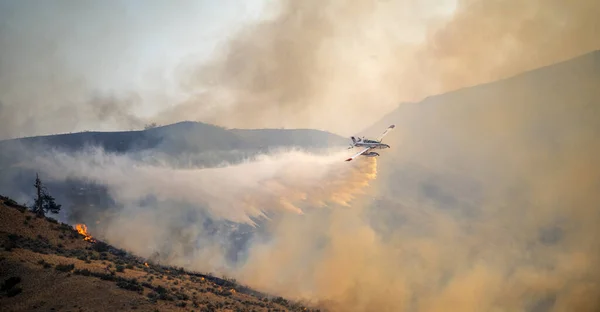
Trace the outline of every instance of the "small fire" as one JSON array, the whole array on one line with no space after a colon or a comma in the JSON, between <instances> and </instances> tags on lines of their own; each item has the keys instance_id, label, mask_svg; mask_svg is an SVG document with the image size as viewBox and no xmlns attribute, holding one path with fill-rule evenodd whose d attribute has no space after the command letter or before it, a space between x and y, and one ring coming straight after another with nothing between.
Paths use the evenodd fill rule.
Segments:
<instances>
[{"instance_id":1,"label":"small fire","mask_svg":"<svg viewBox=\"0 0 600 312\"><path fill-rule=\"evenodd\" d=\"M148 263L145 262L144 265L147 267L149 267Z\"/></svg>"},{"instance_id":2,"label":"small fire","mask_svg":"<svg viewBox=\"0 0 600 312\"><path fill-rule=\"evenodd\" d=\"M87 230L87 226L84 224L76 224L76 229L79 233L80 234L84 236L84 240L92 242L95 242L91 235L88 234Z\"/></svg>"}]
</instances>

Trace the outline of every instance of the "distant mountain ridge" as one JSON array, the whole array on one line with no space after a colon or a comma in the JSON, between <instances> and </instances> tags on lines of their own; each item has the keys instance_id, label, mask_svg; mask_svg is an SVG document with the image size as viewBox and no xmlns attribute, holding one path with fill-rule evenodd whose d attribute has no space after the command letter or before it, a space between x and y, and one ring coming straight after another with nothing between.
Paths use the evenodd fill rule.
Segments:
<instances>
[{"instance_id":1,"label":"distant mountain ridge","mask_svg":"<svg viewBox=\"0 0 600 312\"><path fill-rule=\"evenodd\" d=\"M46 146L71 151L80 150L87 146L93 146L102 147L106 152L124 153L152 149L169 153L201 152L209 150L253 149L268 146L296 146L304 148L321 148L347 144L346 139L337 135L327 132L309 129L233 129L229 130L221 127L200 122L184 121L176 123L144 130L128 131L102 132L91 131L63 134L38 136L5 140L0 142L0 148L18 145L33 146Z\"/></svg>"},{"instance_id":2,"label":"distant mountain ridge","mask_svg":"<svg viewBox=\"0 0 600 312\"><path fill-rule=\"evenodd\" d=\"M419 116L442 116L436 111L465 110L471 110L472 115L485 114L486 109L492 108L496 109L505 108L516 109L519 105L524 113L532 115L544 113L553 107L574 105L578 107L582 105L591 105L600 101L600 50L596 50L565 61L524 72L504 79L459 89L441 94L429 96L418 102L401 103L398 107L384 116L380 120L369 126L360 133L377 136L389 124L396 123L397 125L412 124L411 127L419 127L413 120ZM544 122L543 115L536 122Z\"/></svg>"}]
</instances>

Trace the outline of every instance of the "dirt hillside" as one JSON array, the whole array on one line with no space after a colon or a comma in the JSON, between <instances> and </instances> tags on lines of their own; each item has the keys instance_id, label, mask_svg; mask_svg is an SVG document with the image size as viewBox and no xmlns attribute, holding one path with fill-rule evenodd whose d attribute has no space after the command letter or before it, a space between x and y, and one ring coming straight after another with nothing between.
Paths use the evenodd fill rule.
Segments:
<instances>
[{"instance_id":1,"label":"dirt hillside","mask_svg":"<svg viewBox=\"0 0 600 312\"><path fill-rule=\"evenodd\" d=\"M180 268L170 267L146 262L141 258L97 240L88 234L81 233L73 226L58 222L50 217L38 217L24 207L5 197L0 197L0 305L3 311L119 311L128 310L151 311L315 311L279 297L268 296L240 285L234 280L214 277L209 274L188 272Z\"/></svg>"}]
</instances>

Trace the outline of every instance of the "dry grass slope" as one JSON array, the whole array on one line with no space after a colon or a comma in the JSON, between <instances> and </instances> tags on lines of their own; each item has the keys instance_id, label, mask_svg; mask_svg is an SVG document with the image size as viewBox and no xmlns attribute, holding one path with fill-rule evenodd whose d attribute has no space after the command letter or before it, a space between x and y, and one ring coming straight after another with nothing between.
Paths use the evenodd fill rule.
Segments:
<instances>
[{"instance_id":1,"label":"dry grass slope","mask_svg":"<svg viewBox=\"0 0 600 312\"><path fill-rule=\"evenodd\" d=\"M312 311L307 308L279 297L271 297L239 285L235 281L187 271L182 269L144 262L141 258L99 241L88 241L71 226L46 217L37 217L25 208L8 198L0 196L0 305L3 311L120 311L126 310L149 311Z\"/></svg>"}]
</instances>

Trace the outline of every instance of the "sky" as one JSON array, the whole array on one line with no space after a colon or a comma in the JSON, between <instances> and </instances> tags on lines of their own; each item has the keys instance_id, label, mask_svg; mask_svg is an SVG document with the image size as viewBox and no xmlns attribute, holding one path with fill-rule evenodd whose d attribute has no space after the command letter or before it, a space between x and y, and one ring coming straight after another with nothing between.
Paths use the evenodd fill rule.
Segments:
<instances>
[{"instance_id":1,"label":"sky","mask_svg":"<svg viewBox=\"0 0 600 312\"><path fill-rule=\"evenodd\" d=\"M141 128L162 111L179 104L189 97L191 90L182 90L180 74L188 64L200 64L219 54L223 45L239 31L256 22L272 19L280 8L263 0L235 1L167 1L117 0L108 2L52 0L46 1L30 1L0 0L0 7L0 92L0 111L6 127L2 127L0 138L89 130L128 130ZM186 114L160 121L164 124L184 120ZM429 5L433 13L446 9L438 5ZM418 38L420 34L406 32L408 40ZM194 120L203 121L201 115Z\"/></svg>"},{"instance_id":2,"label":"sky","mask_svg":"<svg viewBox=\"0 0 600 312\"><path fill-rule=\"evenodd\" d=\"M141 130L147 123L169 124L186 120L200 121L230 128L310 128L329 131L345 136L356 135L404 102L416 102L430 96L504 78L600 49L599 23L600 5L592 1L443 0L277 1L256 0L198 1L116 0L107 2L54 0L0 0L0 139L89 130Z\"/></svg>"},{"instance_id":3,"label":"sky","mask_svg":"<svg viewBox=\"0 0 600 312\"><path fill-rule=\"evenodd\" d=\"M93 1L21 1L1 0L0 5L0 27L2 80L0 84L2 106L18 120L13 135L25 135L68 131L123 128L123 123L87 113L90 97L120 97L133 94L136 102L127 112L133 120L151 116L165 106L178 100L177 83L172 77L183 59L191 57L198 61L206 59L220 43L245 23L269 16L263 11L264 1L141 1L137 0L101 2ZM55 123L46 121L54 112L34 112L38 110L56 111L61 110L73 118L63 127L56 127ZM42 123L39 127L24 127L22 123ZM28 120L16 115L30 115ZM139 123L130 126L138 128ZM73 121L78 116L83 118Z\"/></svg>"}]
</instances>

